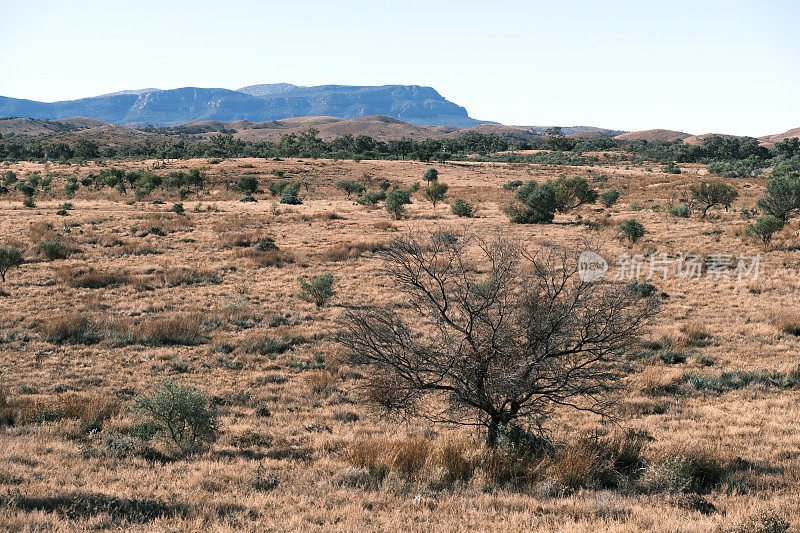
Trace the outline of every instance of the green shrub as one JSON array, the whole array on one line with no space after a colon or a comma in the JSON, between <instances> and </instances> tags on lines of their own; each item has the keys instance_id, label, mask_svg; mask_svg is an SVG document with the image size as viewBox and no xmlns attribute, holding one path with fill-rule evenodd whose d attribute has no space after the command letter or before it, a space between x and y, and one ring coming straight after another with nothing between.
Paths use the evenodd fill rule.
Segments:
<instances>
[{"instance_id":1,"label":"green shrub","mask_svg":"<svg viewBox=\"0 0 800 533\"><path fill-rule=\"evenodd\" d=\"M32 208L36 207L35 199L31 196L27 196L29 197L24 198L22 203L24 207L28 208Z\"/></svg>"},{"instance_id":2,"label":"green shrub","mask_svg":"<svg viewBox=\"0 0 800 533\"><path fill-rule=\"evenodd\" d=\"M268 187L269 191L272 196L277 196L281 195L284 189L291 183L289 180L279 179L280 180L275 180L270 183Z\"/></svg>"},{"instance_id":3,"label":"green shrub","mask_svg":"<svg viewBox=\"0 0 800 533\"><path fill-rule=\"evenodd\" d=\"M177 214L183 214L186 212L182 203L174 203L172 207L171 211Z\"/></svg>"},{"instance_id":4,"label":"green shrub","mask_svg":"<svg viewBox=\"0 0 800 533\"><path fill-rule=\"evenodd\" d=\"M396 219L400 219L403 215L405 210L404 206L411 203L411 201L409 192L401 189L394 189L387 194L385 202L386 210Z\"/></svg>"},{"instance_id":5,"label":"green shrub","mask_svg":"<svg viewBox=\"0 0 800 533\"><path fill-rule=\"evenodd\" d=\"M66 198L71 199L75 196L79 188L78 182L76 177L70 177L64 185L64 189Z\"/></svg>"},{"instance_id":6,"label":"green shrub","mask_svg":"<svg viewBox=\"0 0 800 533\"><path fill-rule=\"evenodd\" d=\"M616 204L620 196L619 191L615 188L610 188L600 193L599 198L601 204L607 208L609 208Z\"/></svg>"},{"instance_id":7,"label":"green shrub","mask_svg":"<svg viewBox=\"0 0 800 533\"><path fill-rule=\"evenodd\" d=\"M622 222L619 229L621 238L627 240L632 244L636 243L640 238L644 236L645 232L644 226L635 219L631 218Z\"/></svg>"},{"instance_id":8,"label":"green shrub","mask_svg":"<svg viewBox=\"0 0 800 533\"><path fill-rule=\"evenodd\" d=\"M557 204L555 193L552 188L546 185L539 186L535 181L528 181L519 188L515 196L519 203L508 206L506 212L512 223L529 224L538 224L551 223L555 215Z\"/></svg>"},{"instance_id":9,"label":"green shrub","mask_svg":"<svg viewBox=\"0 0 800 533\"><path fill-rule=\"evenodd\" d=\"M332 274L328 273L311 278L310 280L304 277L297 278L300 285L300 291L297 296L306 301L315 303L319 307L323 306L335 293L333 288L334 278Z\"/></svg>"},{"instance_id":10,"label":"green shrub","mask_svg":"<svg viewBox=\"0 0 800 533\"><path fill-rule=\"evenodd\" d=\"M241 192L246 196L251 196L258 191L258 179L253 176L244 176L239 179L238 183L238 187Z\"/></svg>"},{"instance_id":11,"label":"green shrub","mask_svg":"<svg viewBox=\"0 0 800 533\"><path fill-rule=\"evenodd\" d=\"M474 216L474 206L463 199L459 198L455 198L450 206L451 213L459 217L466 217L468 218Z\"/></svg>"},{"instance_id":12,"label":"green shrub","mask_svg":"<svg viewBox=\"0 0 800 533\"><path fill-rule=\"evenodd\" d=\"M7 272L13 268L17 268L25 262L20 251L14 247L0 247L0 280L5 283Z\"/></svg>"},{"instance_id":13,"label":"green shrub","mask_svg":"<svg viewBox=\"0 0 800 533\"><path fill-rule=\"evenodd\" d=\"M49 260L64 259L70 255L66 245L63 242L60 237L53 237L44 240L39 243L38 248L41 254Z\"/></svg>"},{"instance_id":14,"label":"green shrub","mask_svg":"<svg viewBox=\"0 0 800 533\"><path fill-rule=\"evenodd\" d=\"M519 180L512 180L503 185L503 189L510 190L512 190L517 189L523 185L523 181Z\"/></svg>"},{"instance_id":15,"label":"green shrub","mask_svg":"<svg viewBox=\"0 0 800 533\"><path fill-rule=\"evenodd\" d=\"M135 412L142 418L142 422L140 435L145 438L159 437L173 446L182 454L186 455L198 449L205 443L210 443L216 441L217 429L216 416L211 407L208 399L198 390L167 379L157 384L151 389L150 394L137 400L134 407Z\"/></svg>"},{"instance_id":16,"label":"green shrub","mask_svg":"<svg viewBox=\"0 0 800 533\"><path fill-rule=\"evenodd\" d=\"M284 187L281 193L281 198L280 203L290 205L298 205L302 204L302 200L300 199L298 195L301 184L297 180Z\"/></svg>"},{"instance_id":17,"label":"green shrub","mask_svg":"<svg viewBox=\"0 0 800 533\"><path fill-rule=\"evenodd\" d=\"M759 238L765 245L769 243L776 232L782 229L785 223L781 220L772 215L767 214L758 218L755 223L750 223L746 230L747 234L753 237Z\"/></svg>"},{"instance_id":18,"label":"green shrub","mask_svg":"<svg viewBox=\"0 0 800 533\"><path fill-rule=\"evenodd\" d=\"M664 173L673 174L681 174L681 170L674 162L670 161L662 170Z\"/></svg>"},{"instance_id":19,"label":"green shrub","mask_svg":"<svg viewBox=\"0 0 800 533\"><path fill-rule=\"evenodd\" d=\"M438 171L433 167L431 167L427 169L423 175L423 180L429 182L438 180Z\"/></svg>"},{"instance_id":20,"label":"green shrub","mask_svg":"<svg viewBox=\"0 0 800 533\"><path fill-rule=\"evenodd\" d=\"M366 191L361 194L357 200L358 203L362 205L368 205L373 206L377 204L377 203L386 199L386 193L383 189L378 191Z\"/></svg>"},{"instance_id":21,"label":"green shrub","mask_svg":"<svg viewBox=\"0 0 800 533\"><path fill-rule=\"evenodd\" d=\"M691 210L688 204L683 202L676 204L668 206L668 213L673 216L680 218L689 218L691 214Z\"/></svg>"}]
</instances>

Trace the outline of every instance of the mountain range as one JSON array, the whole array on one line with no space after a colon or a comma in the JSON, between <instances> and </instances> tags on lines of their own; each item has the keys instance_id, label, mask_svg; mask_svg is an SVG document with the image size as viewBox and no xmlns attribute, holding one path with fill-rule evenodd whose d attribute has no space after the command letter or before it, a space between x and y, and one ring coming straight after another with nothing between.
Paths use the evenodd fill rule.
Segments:
<instances>
[{"instance_id":1,"label":"mountain range","mask_svg":"<svg viewBox=\"0 0 800 533\"><path fill-rule=\"evenodd\" d=\"M81 116L119 125L138 126L168 126L203 120L260 122L310 116L333 116L344 120L374 115L389 116L417 126L435 126L468 127L489 122L470 118L466 109L446 99L433 88L414 85L357 86L329 85L306 87L284 83L247 86L237 90L189 87L167 90L153 89L129 90L74 100L54 102L44 102L0 96L0 116L11 116L53 120Z\"/></svg>"}]
</instances>

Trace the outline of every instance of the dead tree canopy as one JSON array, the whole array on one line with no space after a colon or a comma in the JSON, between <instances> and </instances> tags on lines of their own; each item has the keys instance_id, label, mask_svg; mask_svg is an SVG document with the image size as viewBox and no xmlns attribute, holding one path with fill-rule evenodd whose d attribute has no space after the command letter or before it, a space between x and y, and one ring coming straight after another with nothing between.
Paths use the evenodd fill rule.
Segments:
<instances>
[{"instance_id":1,"label":"dead tree canopy","mask_svg":"<svg viewBox=\"0 0 800 533\"><path fill-rule=\"evenodd\" d=\"M437 421L484 426L488 429L487 442L495 446L499 433L513 424L539 424L556 405L605 413L610 392L616 387L625 370L618 359L619 351L632 342L656 311L656 302L627 285L607 281L583 282L579 275L577 253L555 247L538 254L501 235L486 239L463 233L438 232L403 236L380 252L392 289L403 292L409 304L397 307L377 306L350 309L344 314L338 339L346 349L350 363L368 366L366 386L370 397L387 408Z\"/></svg>"}]
</instances>

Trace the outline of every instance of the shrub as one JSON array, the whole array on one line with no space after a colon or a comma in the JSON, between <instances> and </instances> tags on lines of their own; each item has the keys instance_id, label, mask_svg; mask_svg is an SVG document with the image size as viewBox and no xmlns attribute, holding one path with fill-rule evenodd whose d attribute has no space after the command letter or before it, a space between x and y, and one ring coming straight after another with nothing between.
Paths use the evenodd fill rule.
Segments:
<instances>
[{"instance_id":1,"label":"shrub","mask_svg":"<svg viewBox=\"0 0 800 533\"><path fill-rule=\"evenodd\" d=\"M268 187L269 191L272 196L277 196L281 195L284 189L291 183L289 180L279 179L280 180L275 180L270 183Z\"/></svg>"},{"instance_id":2,"label":"shrub","mask_svg":"<svg viewBox=\"0 0 800 533\"><path fill-rule=\"evenodd\" d=\"M672 161L671 161L661 170L665 173L672 174L681 174L681 169Z\"/></svg>"},{"instance_id":3,"label":"shrub","mask_svg":"<svg viewBox=\"0 0 800 533\"><path fill-rule=\"evenodd\" d=\"M459 217L466 217L468 218L474 216L474 206L463 199L459 198L455 198L450 206L451 213Z\"/></svg>"},{"instance_id":4,"label":"shrub","mask_svg":"<svg viewBox=\"0 0 800 533\"><path fill-rule=\"evenodd\" d=\"M404 206L411 203L410 195L409 192L401 189L395 189L387 194L385 204L386 210L396 219L400 219L403 215L405 210Z\"/></svg>"},{"instance_id":5,"label":"shrub","mask_svg":"<svg viewBox=\"0 0 800 533\"><path fill-rule=\"evenodd\" d=\"M284 187L281 193L281 198L280 203L290 205L297 205L302 204L302 200L300 199L298 195L301 184L297 180Z\"/></svg>"},{"instance_id":6,"label":"shrub","mask_svg":"<svg viewBox=\"0 0 800 533\"><path fill-rule=\"evenodd\" d=\"M297 296L305 301L312 302L319 307L323 306L335 293L333 288L334 278L332 274L327 273L322 275L314 277L309 280L304 277L297 278L301 288Z\"/></svg>"},{"instance_id":7,"label":"shrub","mask_svg":"<svg viewBox=\"0 0 800 533\"><path fill-rule=\"evenodd\" d=\"M11 268L16 268L23 264L24 260L20 251L14 247L0 247L0 280L5 283L6 279L6 275Z\"/></svg>"},{"instance_id":8,"label":"shrub","mask_svg":"<svg viewBox=\"0 0 800 533\"><path fill-rule=\"evenodd\" d=\"M253 176L242 176L239 180L237 185L240 191L246 196L251 196L258 191L258 179Z\"/></svg>"},{"instance_id":9,"label":"shrub","mask_svg":"<svg viewBox=\"0 0 800 533\"><path fill-rule=\"evenodd\" d=\"M22 203L24 207L29 208L33 208L37 206L33 197L29 196L24 199Z\"/></svg>"},{"instance_id":10,"label":"shrub","mask_svg":"<svg viewBox=\"0 0 800 533\"><path fill-rule=\"evenodd\" d=\"M540 186L534 181L529 181L518 189L515 197L520 203L510 205L506 211L512 223L529 224L538 224L551 223L555 215L557 204L555 193L552 188L544 185Z\"/></svg>"},{"instance_id":11,"label":"shrub","mask_svg":"<svg viewBox=\"0 0 800 533\"><path fill-rule=\"evenodd\" d=\"M48 238L40 242L38 246L39 251L49 260L64 259L69 256L69 252L66 246L59 236Z\"/></svg>"},{"instance_id":12,"label":"shrub","mask_svg":"<svg viewBox=\"0 0 800 533\"><path fill-rule=\"evenodd\" d=\"M517 189L523 185L523 182L520 180L512 180L503 185L503 189L510 190Z\"/></svg>"},{"instance_id":13,"label":"shrub","mask_svg":"<svg viewBox=\"0 0 800 533\"><path fill-rule=\"evenodd\" d=\"M622 222L619 229L621 238L627 240L632 244L636 243L640 238L644 236L645 232L644 226L635 219L631 218Z\"/></svg>"},{"instance_id":14,"label":"shrub","mask_svg":"<svg viewBox=\"0 0 800 533\"><path fill-rule=\"evenodd\" d=\"M598 197L598 192L590 186L589 182L584 178L579 176L574 176L569 178L560 178L556 180L549 180L544 186L552 189L556 198L556 208L559 212L566 213L575 208L581 205L594 203Z\"/></svg>"},{"instance_id":15,"label":"shrub","mask_svg":"<svg viewBox=\"0 0 800 533\"><path fill-rule=\"evenodd\" d=\"M183 214L186 212L182 203L174 203L172 207L171 211L177 214Z\"/></svg>"},{"instance_id":16,"label":"shrub","mask_svg":"<svg viewBox=\"0 0 800 533\"><path fill-rule=\"evenodd\" d=\"M668 213L673 216L680 218L690 218L691 210L688 204L682 202L677 204L671 205L668 208Z\"/></svg>"},{"instance_id":17,"label":"shrub","mask_svg":"<svg viewBox=\"0 0 800 533\"><path fill-rule=\"evenodd\" d=\"M357 200L358 203L362 205L368 205L373 206L377 204L377 203L386 199L386 193L383 189L378 191L366 191L361 194Z\"/></svg>"},{"instance_id":18,"label":"shrub","mask_svg":"<svg viewBox=\"0 0 800 533\"><path fill-rule=\"evenodd\" d=\"M770 243L774 234L782 229L785 223L781 220L773 215L767 214L758 218L755 223L749 224L746 230L747 235L758 238L766 245Z\"/></svg>"},{"instance_id":19,"label":"shrub","mask_svg":"<svg viewBox=\"0 0 800 533\"><path fill-rule=\"evenodd\" d=\"M149 319L139 325L134 333L137 341L143 344L155 346L174 345L184 345L189 346L201 344L206 341L200 329L202 317L198 315L181 315L177 316L153 319Z\"/></svg>"},{"instance_id":20,"label":"shrub","mask_svg":"<svg viewBox=\"0 0 800 533\"><path fill-rule=\"evenodd\" d=\"M197 450L201 445L216 441L217 428L216 415L212 410L208 399L198 390L167 379L157 384L151 389L150 394L137 400L134 407L135 412L143 419L143 424L146 430L140 434L145 437L159 437L174 446L181 453L185 455Z\"/></svg>"},{"instance_id":21,"label":"shrub","mask_svg":"<svg viewBox=\"0 0 800 533\"><path fill-rule=\"evenodd\" d=\"M619 190L612 188L604 191L599 195L599 199L602 205L609 208L616 204L620 196Z\"/></svg>"}]
</instances>

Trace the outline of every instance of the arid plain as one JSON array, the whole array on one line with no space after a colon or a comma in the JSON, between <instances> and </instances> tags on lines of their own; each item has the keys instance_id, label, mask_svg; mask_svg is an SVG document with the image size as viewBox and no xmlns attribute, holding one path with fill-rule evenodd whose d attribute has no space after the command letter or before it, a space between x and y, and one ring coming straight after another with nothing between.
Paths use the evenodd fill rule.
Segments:
<instances>
[{"instance_id":1,"label":"arid plain","mask_svg":"<svg viewBox=\"0 0 800 533\"><path fill-rule=\"evenodd\" d=\"M33 208L23 208L20 193L0 197L0 245L18 247L27 262L8 273L0 303L0 529L12 531L138 530L145 531L314 531L528 530L577 531L774 531L746 528L783 521L800 525L800 404L797 220L791 222L766 246L745 234L745 216L765 189L766 178L731 178L740 195L728 211L714 206L705 218L671 215L667 206L689 197L688 186L707 173L706 165L682 164L682 174L664 174L660 165L621 163L602 158L592 167L472 162L434 163L449 198L435 207L417 191L403 218L395 220L381 207L359 205L335 185L351 179L373 188L381 179L407 186L419 181L430 164L405 161L266 160L262 159L111 161L108 165L15 163L3 166L23 179L35 171L52 177L52 198L40 193ZM381 262L372 251L409 231L466 229L480 235L501 234L536 247L561 244L579 251L586 241L600 244L615 276L619 254L676 257L687 254L760 257L758 279L702 275L697 280L659 274L649 281L661 292L661 310L641 342L626 352L630 370L610 419L563 409L546 421L557 454L528 463L522 475L505 476L509 467L472 429L385 418L363 401L361 371L344 363L334 334L344 306L387 302L402 308L405 299L379 271ZM131 436L134 400L166 376L199 389L210 398L219 416L218 440L192 456L176 457L158 444L144 446ZM505 183L580 175L600 190L614 186L622 195L614 206L584 205L546 225L511 224L502 209L515 198ZM155 167L157 175L198 168L206 180L203 188L184 197L159 188L143 201L109 188L80 187L73 199L63 198L66 177L82 178L112 166L129 170ZM595 476L607 447L635 447L635 472L612 486ZM322 308L298 298L298 277L333 273L335 296ZM277 175L302 181L301 205L282 205L266 191ZM620 222L636 218L647 232L635 245L618 240ZM235 184L245 174L259 179L258 201L243 203ZM454 217L447 202L460 197L477 206L473 218ZM38 244L57 235L66 247L61 258L45 258ZM271 238L278 249L260 250L253 245ZM73 205L64 216L55 213L66 201Z\"/></svg>"}]
</instances>

